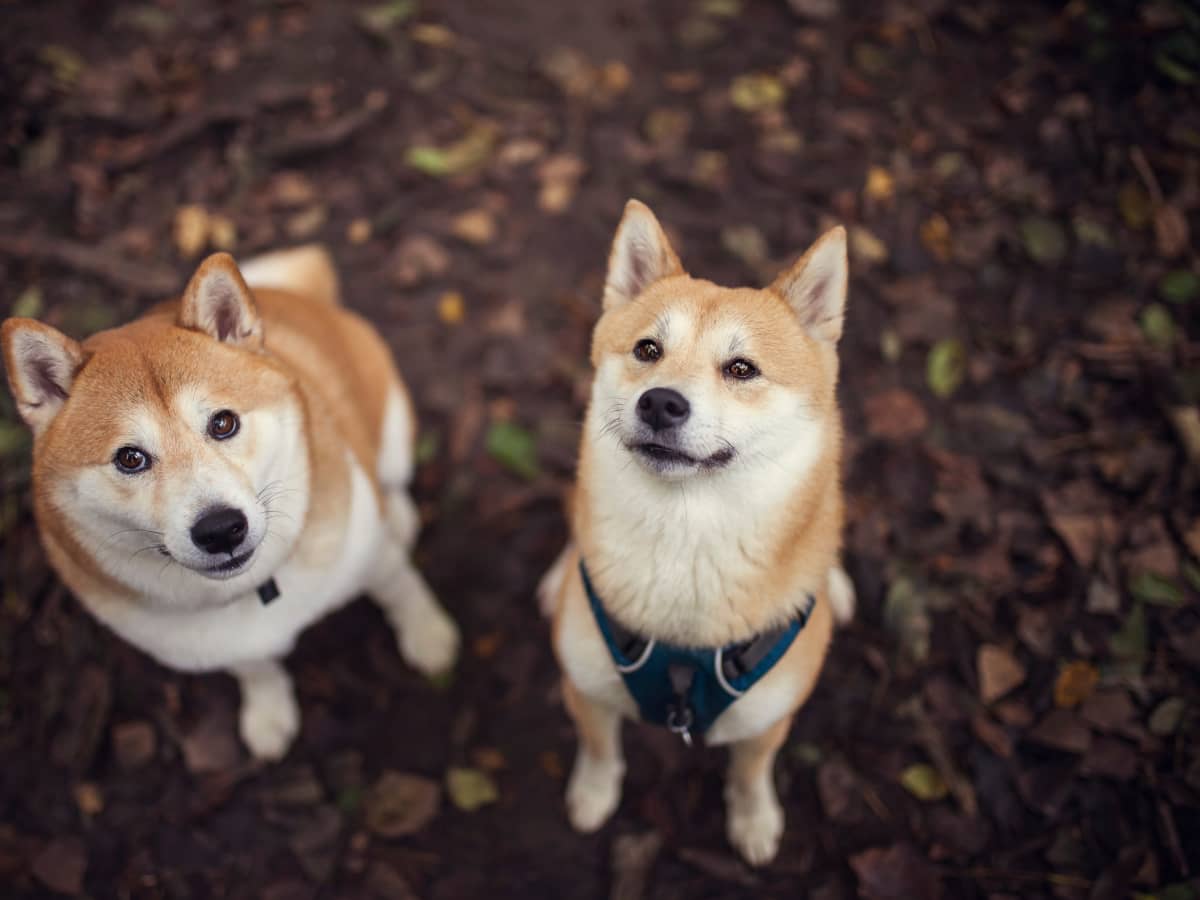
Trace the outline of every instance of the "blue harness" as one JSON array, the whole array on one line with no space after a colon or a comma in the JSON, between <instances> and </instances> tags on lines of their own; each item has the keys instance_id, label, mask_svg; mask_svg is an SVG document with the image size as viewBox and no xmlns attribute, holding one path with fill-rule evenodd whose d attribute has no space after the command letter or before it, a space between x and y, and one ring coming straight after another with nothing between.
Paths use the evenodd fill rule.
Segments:
<instances>
[{"instance_id":1,"label":"blue harness","mask_svg":"<svg viewBox=\"0 0 1200 900\"><path fill-rule=\"evenodd\" d=\"M810 594L796 617L785 625L742 642L713 649L679 647L640 637L625 629L607 615L581 559L579 568L585 590L594 616L615 664L637 705L644 720L663 726L678 734L690 745L692 732L704 734L728 706L743 695L781 659L809 618L816 601Z\"/></svg>"}]
</instances>

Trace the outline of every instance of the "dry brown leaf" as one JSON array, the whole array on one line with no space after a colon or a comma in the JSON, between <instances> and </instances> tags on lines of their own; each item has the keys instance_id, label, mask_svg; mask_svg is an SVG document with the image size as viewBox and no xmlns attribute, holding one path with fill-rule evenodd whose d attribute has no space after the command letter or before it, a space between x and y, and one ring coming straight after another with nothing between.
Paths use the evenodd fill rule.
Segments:
<instances>
[{"instance_id":1,"label":"dry brown leaf","mask_svg":"<svg viewBox=\"0 0 1200 900\"><path fill-rule=\"evenodd\" d=\"M484 245L490 243L495 237L497 229L495 218L489 210L482 208L478 208L462 213L452 221L451 230L452 234L465 242L476 245Z\"/></svg>"},{"instance_id":2,"label":"dry brown leaf","mask_svg":"<svg viewBox=\"0 0 1200 900\"><path fill-rule=\"evenodd\" d=\"M1061 708L1072 708L1079 705L1091 695L1099 680L1099 673L1095 667L1088 662L1076 660L1066 665L1060 671L1054 686L1054 704Z\"/></svg>"},{"instance_id":3,"label":"dry brown leaf","mask_svg":"<svg viewBox=\"0 0 1200 900\"><path fill-rule=\"evenodd\" d=\"M920 436L929 425L928 415L917 397L911 392L902 388L893 388L870 396L864 402L867 430L871 436L892 441L902 441Z\"/></svg>"},{"instance_id":4,"label":"dry brown leaf","mask_svg":"<svg viewBox=\"0 0 1200 900\"><path fill-rule=\"evenodd\" d=\"M977 668L980 697L985 704L990 704L1007 694L1024 682L1026 675L1025 667L1007 650L997 645L985 644L980 646L977 655Z\"/></svg>"},{"instance_id":5,"label":"dry brown leaf","mask_svg":"<svg viewBox=\"0 0 1200 900\"><path fill-rule=\"evenodd\" d=\"M1155 211L1154 224L1157 250L1160 256L1167 259L1173 259L1184 253L1189 248L1190 238L1188 222L1180 210L1168 204L1164 204Z\"/></svg>"},{"instance_id":6,"label":"dry brown leaf","mask_svg":"<svg viewBox=\"0 0 1200 900\"><path fill-rule=\"evenodd\" d=\"M209 216L204 207L196 204L189 204L180 207L176 210L173 227L173 238L177 250L184 259L193 259L207 246L209 238Z\"/></svg>"}]
</instances>

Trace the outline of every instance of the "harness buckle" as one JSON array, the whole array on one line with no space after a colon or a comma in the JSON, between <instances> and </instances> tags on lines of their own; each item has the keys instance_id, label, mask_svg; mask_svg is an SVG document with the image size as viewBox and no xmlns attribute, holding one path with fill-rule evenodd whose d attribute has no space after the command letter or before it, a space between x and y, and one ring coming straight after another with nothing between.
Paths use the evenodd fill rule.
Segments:
<instances>
[{"instance_id":1,"label":"harness buckle","mask_svg":"<svg viewBox=\"0 0 1200 900\"><path fill-rule=\"evenodd\" d=\"M693 712L689 706L683 705L676 705L669 710L666 723L668 730L680 736L685 746L689 748L693 747L693 740L690 729L694 720Z\"/></svg>"}]
</instances>

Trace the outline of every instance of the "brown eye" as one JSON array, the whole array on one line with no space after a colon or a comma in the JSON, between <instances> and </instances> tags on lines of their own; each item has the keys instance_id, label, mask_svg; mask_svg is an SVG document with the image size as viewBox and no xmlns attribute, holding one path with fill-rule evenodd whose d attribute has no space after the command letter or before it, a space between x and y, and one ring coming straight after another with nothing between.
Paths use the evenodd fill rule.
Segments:
<instances>
[{"instance_id":1,"label":"brown eye","mask_svg":"<svg viewBox=\"0 0 1200 900\"><path fill-rule=\"evenodd\" d=\"M726 365L724 371L727 376L741 380L745 380L753 378L759 374L759 370L751 363L743 359L735 359Z\"/></svg>"},{"instance_id":2,"label":"brown eye","mask_svg":"<svg viewBox=\"0 0 1200 900\"><path fill-rule=\"evenodd\" d=\"M643 339L636 344L633 350L633 354L638 361L647 362L653 362L658 360L662 354L661 346L655 341L650 339Z\"/></svg>"},{"instance_id":3,"label":"brown eye","mask_svg":"<svg viewBox=\"0 0 1200 900\"><path fill-rule=\"evenodd\" d=\"M150 456L139 448L131 446L123 446L115 453L113 461L117 469L127 474L134 474L150 468Z\"/></svg>"},{"instance_id":4,"label":"brown eye","mask_svg":"<svg viewBox=\"0 0 1200 900\"><path fill-rule=\"evenodd\" d=\"M215 439L223 440L233 436L239 430L239 420L236 414L229 410L223 410L216 413L210 418L208 426L208 434Z\"/></svg>"}]
</instances>

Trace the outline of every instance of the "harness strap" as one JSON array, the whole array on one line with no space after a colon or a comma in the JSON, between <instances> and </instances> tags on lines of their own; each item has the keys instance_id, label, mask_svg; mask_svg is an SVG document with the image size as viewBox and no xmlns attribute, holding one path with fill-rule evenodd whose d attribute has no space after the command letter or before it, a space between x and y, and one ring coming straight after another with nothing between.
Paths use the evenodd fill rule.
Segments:
<instances>
[{"instance_id":1,"label":"harness strap","mask_svg":"<svg viewBox=\"0 0 1200 900\"><path fill-rule=\"evenodd\" d=\"M799 632L807 623L815 604L815 598L809 595L794 619L784 625L739 643L713 649L677 647L639 636L608 616L581 559L579 571L595 620L616 667L645 720L662 725L679 734L690 746L691 732L704 733L728 706L742 696L782 658Z\"/></svg>"}]
</instances>

